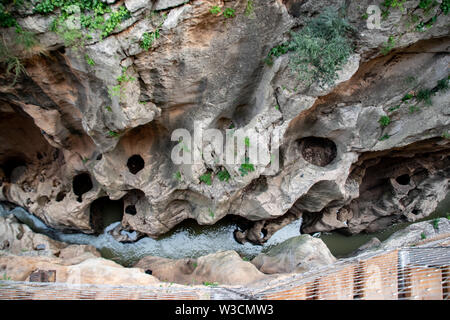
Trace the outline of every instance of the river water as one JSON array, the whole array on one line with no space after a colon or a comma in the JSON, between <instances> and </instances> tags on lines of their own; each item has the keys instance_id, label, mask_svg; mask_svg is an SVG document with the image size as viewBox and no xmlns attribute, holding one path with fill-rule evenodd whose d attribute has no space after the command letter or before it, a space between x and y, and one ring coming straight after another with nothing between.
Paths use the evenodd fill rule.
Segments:
<instances>
[{"instance_id":1,"label":"river water","mask_svg":"<svg viewBox=\"0 0 450 320\"><path fill-rule=\"evenodd\" d=\"M185 221L170 232L159 239L145 238L133 243L122 243L115 240L108 232L121 222L114 222L107 227L102 234L98 236L83 234L66 234L47 227L43 222L23 209L18 207L8 212L0 207L0 215L13 214L22 222L28 225L33 231L42 233L56 240L74 244L87 244L95 246L101 253L104 258L111 259L125 266L130 266L143 257L150 255L176 259L189 257L193 258L224 250L234 250L244 257L250 259L262 252L266 251L274 245L300 234L301 219L293 222L276 232L264 246L253 245L249 243L242 245L234 241L233 232L238 226L230 219L226 217L212 226L200 226L194 221ZM401 223L390 227L381 232L348 236L337 233L326 233L319 236L326 243L333 255L339 258L349 254L375 236L382 241L388 238L393 233L405 227L411 223ZM439 205L435 212L424 220L429 220L439 217L446 217L450 211L450 194Z\"/></svg>"}]
</instances>

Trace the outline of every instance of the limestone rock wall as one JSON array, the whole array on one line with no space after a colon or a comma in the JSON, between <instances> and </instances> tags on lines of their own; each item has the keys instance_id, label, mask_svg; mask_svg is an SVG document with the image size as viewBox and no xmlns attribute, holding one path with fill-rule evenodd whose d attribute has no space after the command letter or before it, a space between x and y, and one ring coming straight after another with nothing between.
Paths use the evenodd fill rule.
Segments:
<instances>
[{"instance_id":1,"label":"limestone rock wall","mask_svg":"<svg viewBox=\"0 0 450 320\"><path fill-rule=\"evenodd\" d=\"M185 219L192 218L203 224L213 224L228 214L238 215L253 221L268 223L287 214L305 217L304 232L344 229L351 233L377 230L399 218L411 220L428 215L447 192L449 175L448 164L450 118L449 91L438 91L432 98L432 105L418 108L402 99L408 92L435 88L437 81L449 76L449 17L435 7L432 12L439 17L430 29L420 32L410 27L408 12L423 18L427 14L417 6L420 1L407 1L404 11L394 10L382 23L383 29L368 29L362 16L373 1L341 1L253 0L253 12L247 15L247 1L196 0L188 1L111 1L113 6L125 5L131 15L103 40L96 32L81 45L69 46L49 28L56 14L42 15L25 9L17 20L23 27L36 34L40 41L40 51L29 54L24 61L25 71L13 86L6 71L0 77L0 200L23 206L51 226L60 229L94 232L98 207L93 204L99 199L109 199L123 211L122 228L154 237L163 234ZM272 48L289 39L291 30L300 30L308 20L330 6L342 7L349 22L359 31L351 38L356 48L333 86L305 86L289 69L290 53L275 58L271 67L263 62ZM215 176L223 167L204 162L193 166L176 166L169 157L176 143L170 140L171 132L179 127L192 131L197 127L223 129L232 125L236 128L256 128L261 135L281 135L280 169L273 173L262 166L241 177L238 165L225 165L232 178L223 183ZM139 44L145 35L158 29L161 34L148 51ZM235 17L229 18L209 12L213 5L235 9ZM397 39L387 55L379 52L393 36ZM210 186L198 180L207 171L214 177ZM4 39L14 38L14 29L1 29ZM377 121L388 114L391 121L385 128Z\"/></svg>"}]
</instances>

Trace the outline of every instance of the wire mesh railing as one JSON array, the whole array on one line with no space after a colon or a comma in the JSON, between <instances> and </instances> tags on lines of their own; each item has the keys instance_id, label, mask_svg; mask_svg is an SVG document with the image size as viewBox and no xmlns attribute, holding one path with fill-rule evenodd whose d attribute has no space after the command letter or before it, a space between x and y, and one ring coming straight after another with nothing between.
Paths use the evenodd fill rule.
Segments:
<instances>
[{"instance_id":1,"label":"wire mesh railing","mask_svg":"<svg viewBox=\"0 0 450 320\"><path fill-rule=\"evenodd\" d=\"M322 299L326 300L377 299L389 300L406 299L419 299L448 300L450 295L450 249L447 238L417 246L386 251L374 251L352 258L342 259L329 266L324 266L305 273L281 275L272 279L257 282L249 286L219 286L215 287L199 286L191 286L163 283L152 286L122 286L36 282L1 281L0 286L0 299L70 299L91 300L95 299L108 300L179 300L266 299L311 300Z\"/></svg>"}]
</instances>

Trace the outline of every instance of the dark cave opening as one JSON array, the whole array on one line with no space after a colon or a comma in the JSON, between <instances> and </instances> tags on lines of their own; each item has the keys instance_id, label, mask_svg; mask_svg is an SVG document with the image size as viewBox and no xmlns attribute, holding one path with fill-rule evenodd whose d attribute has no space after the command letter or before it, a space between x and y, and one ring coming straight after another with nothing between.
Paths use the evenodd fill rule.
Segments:
<instances>
[{"instance_id":1,"label":"dark cave opening","mask_svg":"<svg viewBox=\"0 0 450 320\"><path fill-rule=\"evenodd\" d=\"M123 199L117 200L112 200L106 196L95 200L91 203L90 208L90 225L96 234L102 233L105 228L111 224L115 222L122 221L123 215L123 208L124 206Z\"/></svg>"},{"instance_id":2,"label":"dark cave opening","mask_svg":"<svg viewBox=\"0 0 450 320\"><path fill-rule=\"evenodd\" d=\"M136 215L137 211L135 205L128 205L125 210L125 213L132 215Z\"/></svg>"},{"instance_id":3,"label":"dark cave opening","mask_svg":"<svg viewBox=\"0 0 450 320\"><path fill-rule=\"evenodd\" d=\"M144 168L145 164L144 160L143 159L140 155L134 155L130 157L127 162L127 166L129 170L132 174L136 174Z\"/></svg>"},{"instance_id":4,"label":"dark cave opening","mask_svg":"<svg viewBox=\"0 0 450 320\"><path fill-rule=\"evenodd\" d=\"M18 168L23 168L21 171L22 173L23 169L26 169L26 161L21 157L16 156L6 159L0 166L4 173L6 181L9 182L15 182L11 180L16 180L18 177L20 172L16 172Z\"/></svg>"},{"instance_id":5,"label":"dark cave opening","mask_svg":"<svg viewBox=\"0 0 450 320\"><path fill-rule=\"evenodd\" d=\"M83 173L76 175L73 179L73 190L74 194L78 196L77 200L78 202L82 202L82 195L87 192L91 190L93 187L92 181L90 175L87 173Z\"/></svg>"},{"instance_id":6,"label":"dark cave opening","mask_svg":"<svg viewBox=\"0 0 450 320\"><path fill-rule=\"evenodd\" d=\"M409 175L408 174L404 174L402 175L401 175L396 178L396 182L400 184L401 185L408 185L410 183L411 179Z\"/></svg>"},{"instance_id":7,"label":"dark cave opening","mask_svg":"<svg viewBox=\"0 0 450 320\"><path fill-rule=\"evenodd\" d=\"M331 163L335 159L337 155L337 148L335 143L331 140L326 138L316 137L307 137L299 140L298 142L301 153L304 159L308 162L317 166L324 167Z\"/></svg>"},{"instance_id":8,"label":"dark cave opening","mask_svg":"<svg viewBox=\"0 0 450 320\"><path fill-rule=\"evenodd\" d=\"M59 202L60 202L65 198L66 194L64 191L60 191L56 196L56 201Z\"/></svg>"}]
</instances>

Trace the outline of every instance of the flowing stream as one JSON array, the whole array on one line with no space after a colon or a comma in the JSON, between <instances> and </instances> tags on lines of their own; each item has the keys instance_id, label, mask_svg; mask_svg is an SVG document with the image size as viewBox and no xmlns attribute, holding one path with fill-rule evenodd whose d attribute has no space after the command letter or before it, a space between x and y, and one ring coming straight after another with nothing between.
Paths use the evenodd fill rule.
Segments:
<instances>
[{"instance_id":1,"label":"flowing stream","mask_svg":"<svg viewBox=\"0 0 450 320\"><path fill-rule=\"evenodd\" d=\"M185 221L170 232L156 240L147 237L132 243L122 243L114 239L108 232L121 222L113 222L98 236L80 233L74 234L63 233L48 227L39 219L22 208L18 207L10 211L5 210L0 204L0 215L14 214L16 218L30 227L33 231L44 234L56 240L74 244L85 244L92 245L98 249L105 258L111 259L125 266L130 266L143 257L150 255L176 259L189 257L193 258L224 250L234 250L244 257L251 259L261 252L267 251L270 247L300 234L301 219L295 221L276 232L264 246L253 245L248 243L242 245L234 240L233 231L239 227L226 217L212 226L201 226L193 221ZM395 232L406 227L412 223L399 223L377 233L346 236L335 232L322 234L321 239L326 243L330 250L337 258L346 256L375 236L382 241L386 239ZM439 205L435 212L423 220L429 220L441 217L447 217L450 211L450 194Z\"/></svg>"}]
</instances>

